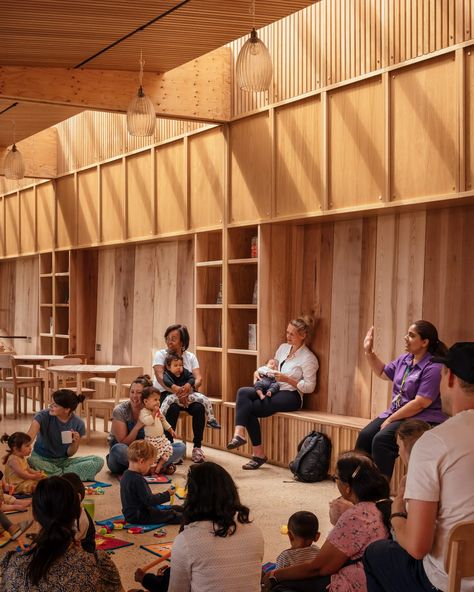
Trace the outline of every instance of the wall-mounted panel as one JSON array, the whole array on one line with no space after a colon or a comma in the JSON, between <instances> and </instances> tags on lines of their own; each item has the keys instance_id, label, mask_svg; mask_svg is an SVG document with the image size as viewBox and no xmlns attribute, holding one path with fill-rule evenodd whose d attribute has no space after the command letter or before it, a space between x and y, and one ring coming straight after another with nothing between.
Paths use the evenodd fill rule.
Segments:
<instances>
[{"instance_id":1,"label":"wall-mounted panel","mask_svg":"<svg viewBox=\"0 0 474 592\"><path fill-rule=\"evenodd\" d=\"M99 206L98 183L98 173L97 166L93 168L79 172L77 176L78 198L78 245L83 246L96 244L99 240Z\"/></svg>"},{"instance_id":2,"label":"wall-mounted panel","mask_svg":"<svg viewBox=\"0 0 474 592\"><path fill-rule=\"evenodd\" d=\"M11 256L18 255L20 252L20 222L19 199L18 193L14 193L5 197L5 219L6 237L5 241L6 245L6 255Z\"/></svg>"},{"instance_id":3,"label":"wall-mounted panel","mask_svg":"<svg viewBox=\"0 0 474 592\"><path fill-rule=\"evenodd\" d=\"M4 220L5 212L4 205L5 199L4 197L0 197L0 257L3 257L5 254L5 227Z\"/></svg>"},{"instance_id":4,"label":"wall-mounted panel","mask_svg":"<svg viewBox=\"0 0 474 592\"><path fill-rule=\"evenodd\" d=\"M110 162L101 166L101 208L102 230L102 241L106 243L123 240L126 236L124 207L124 163L121 158L120 160Z\"/></svg>"},{"instance_id":5,"label":"wall-mounted panel","mask_svg":"<svg viewBox=\"0 0 474 592\"><path fill-rule=\"evenodd\" d=\"M466 161L466 189L471 189L474 184L474 50L465 51L465 79L466 99L465 122ZM474 17L474 6L473 8L473 19Z\"/></svg>"},{"instance_id":6,"label":"wall-mounted panel","mask_svg":"<svg viewBox=\"0 0 474 592\"><path fill-rule=\"evenodd\" d=\"M21 352L31 354L37 353L38 329L39 299L39 282L37 281L39 270L39 257L26 257L15 260L15 269L16 277L14 285L15 293L14 323L13 332L14 335L23 335L31 337L31 341L22 340L13 342L16 348L21 347Z\"/></svg>"},{"instance_id":7,"label":"wall-mounted panel","mask_svg":"<svg viewBox=\"0 0 474 592\"><path fill-rule=\"evenodd\" d=\"M271 146L272 139L271 134L269 112L261 114L232 123L229 128L231 159L231 191L229 221L233 223L255 220L268 219L271 214L271 190L272 168L271 157L272 153Z\"/></svg>"},{"instance_id":8,"label":"wall-mounted panel","mask_svg":"<svg viewBox=\"0 0 474 592\"><path fill-rule=\"evenodd\" d=\"M36 197L37 215L37 243L39 251L46 251L54 248L55 220L55 186L54 182L49 182L38 185L36 189L37 193Z\"/></svg>"},{"instance_id":9,"label":"wall-mounted panel","mask_svg":"<svg viewBox=\"0 0 474 592\"><path fill-rule=\"evenodd\" d=\"M188 180L190 196L190 225L192 229L203 228L222 224L223 220L224 196L224 175L226 160L226 144L222 128L218 127L205 132L189 137L189 144Z\"/></svg>"},{"instance_id":10,"label":"wall-mounted panel","mask_svg":"<svg viewBox=\"0 0 474 592\"><path fill-rule=\"evenodd\" d=\"M34 253L36 250L36 201L35 188L34 187L21 191L20 192L20 208L21 230L20 236L21 238L21 250L22 254Z\"/></svg>"},{"instance_id":11,"label":"wall-mounted panel","mask_svg":"<svg viewBox=\"0 0 474 592\"><path fill-rule=\"evenodd\" d=\"M391 90L391 164L392 200L400 200L433 195L442 195L455 192L459 154L457 136L457 94L456 71L454 55L426 62L419 66L401 70L390 76Z\"/></svg>"},{"instance_id":12,"label":"wall-mounted panel","mask_svg":"<svg viewBox=\"0 0 474 592\"><path fill-rule=\"evenodd\" d=\"M321 99L317 97L308 100L292 104L275 110L275 184L276 216L296 215L319 211L321 205L322 187L322 146L321 123Z\"/></svg>"},{"instance_id":13,"label":"wall-mounted panel","mask_svg":"<svg viewBox=\"0 0 474 592\"><path fill-rule=\"evenodd\" d=\"M186 181L186 172L184 168L184 140L160 146L155 152L156 170L157 221L158 234L181 231L186 230L187 222Z\"/></svg>"},{"instance_id":14,"label":"wall-mounted panel","mask_svg":"<svg viewBox=\"0 0 474 592\"><path fill-rule=\"evenodd\" d=\"M147 150L126 158L127 174L127 206L126 210L127 214L126 218L128 229L127 234L128 238L133 238L148 237L153 234L154 224L153 220L154 214L154 183L152 175L152 165L151 152Z\"/></svg>"},{"instance_id":15,"label":"wall-mounted panel","mask_svg":"<svg viewBox=\"0 0 474 592\"><path fill-rule=\"evenodd\" d=\"M380 77L368 82L344 88L328 95L329 114L329 204L331 209L358 206L378 201L383 193L384 181L384 112L383 87Z\"/></svg>"},{"instance_id":16,"label":"wall-mounted panel","mask_svg":"<svg viewBox=\"0 0 474 592\"><path fill-rule=\"evenodd\" d=\"M69 175L56 180L57 220L57 248L70 248L75 246L77 241L77 206L76 181L74 175Z\"/></svg>"}]
</instances>

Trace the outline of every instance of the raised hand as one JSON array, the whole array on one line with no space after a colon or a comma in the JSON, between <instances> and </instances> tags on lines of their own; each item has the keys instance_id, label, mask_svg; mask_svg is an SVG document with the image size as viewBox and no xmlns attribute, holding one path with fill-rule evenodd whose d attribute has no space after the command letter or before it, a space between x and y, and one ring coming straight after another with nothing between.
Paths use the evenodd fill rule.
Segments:
<instances>
[{"instance_id":1,"label":"raised hand","mask_svg":"<svg viewBox=\"0 0 474 592\"><path fill-rule=\"evenodd\" d=\"M369 354L373 352L374 332L374 326L372 326L368 331L364 339L363 345L365 353Z\"/></svg>"}]
</instances>

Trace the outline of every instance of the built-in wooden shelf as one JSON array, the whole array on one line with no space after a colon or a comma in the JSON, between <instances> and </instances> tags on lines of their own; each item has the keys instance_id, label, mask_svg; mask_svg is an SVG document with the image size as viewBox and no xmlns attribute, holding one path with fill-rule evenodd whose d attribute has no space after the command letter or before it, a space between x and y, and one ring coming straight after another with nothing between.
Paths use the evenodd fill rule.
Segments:
<instances>
[{"instance_id":1,"label":"built-in wooden shelf","mask_svg":"<svg viewBox=\"0 0 474 592\"><path fill-rule=\"evenodd\" d=\"M241 259L232 259L228 261L229 266L230 265L254 265L258 264L258 258L243 258Z\"/></svg>"},{"instance_id":2,"label":"built-in wooden shelf","mask_svg":"<svg viewBox=\"0 0 474 592\"><path fill-rule=\"evenodd\" d=\"M196 308L199 309L210 309L208 310L214 309L218 310L223 308L223 305L221 304L196 304Z\"/></svg>"},{"instance_id":3,"label":"built-in wooden shelf","mask_svg":"<svg viewBox=\"0 0 474 592\"><path fill-rule=\"evenodd\" d=\"M217 261L207 261L199 262L195 263L196 267L222 267L224 261L220 260L215 260Z\"/></svg>"},{"instance_id":4,"label":"built-in wooden shelf","mask_svg":"<svg viewBox=\"0 0 474 592\"><path fill-rule=\"evenodd\" d=\"M204 346L199 346L199 345L195 347L196 351L209 352L222 353L222 348L218 347Z\"/></svg>"},{"instance_id":5,"label":"built-in wooden shelf","mask_svg":"<svg viewBox=\"0 0 474 592\"><path fill-rule=\"evenodd\" d=\"M250 356L256 356L258 352L255 350L235 349L231 348L233 349L228 349L227 352L231 354L245 355Z\"/></svg>"},{"instance_id":6,"label":"built-in wooden shelf","mask_svg":"<svg viewBox=\"0 0 474 592\"><path fill-rule=\"evenodd\" d=\"M238 310L257 310L259 305L255 304L229 304L228 307L229 309Z\"/></svg>"}]
</instances>

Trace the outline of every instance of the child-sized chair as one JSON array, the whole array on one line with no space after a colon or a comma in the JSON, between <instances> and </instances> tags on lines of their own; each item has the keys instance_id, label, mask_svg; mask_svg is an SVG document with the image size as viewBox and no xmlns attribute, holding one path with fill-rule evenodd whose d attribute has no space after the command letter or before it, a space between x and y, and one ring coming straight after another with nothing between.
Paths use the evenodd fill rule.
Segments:
<instances>
[{"instance_id":1,"label":"child-sized chair","mask_svg":"<svg viewBox=\"0 0 474 592\"><path fill-rule=\"evenodd\" d=\"M19 412L21 415L21 394L23 391L24 401L24 413L27 414L27 393L28 389L32 389L32 396L33 406L36 407L36 393L38 388L39 400L41 408L44 406L44 381L42 378L33 376L21 376L18 372L18 365L13 355L1 353L0 356L0 398L3 398L3 414L6 415L6 396L7 392L13 394L13 404L14 418L16 419Z\"/></svg>"}]
</instances>

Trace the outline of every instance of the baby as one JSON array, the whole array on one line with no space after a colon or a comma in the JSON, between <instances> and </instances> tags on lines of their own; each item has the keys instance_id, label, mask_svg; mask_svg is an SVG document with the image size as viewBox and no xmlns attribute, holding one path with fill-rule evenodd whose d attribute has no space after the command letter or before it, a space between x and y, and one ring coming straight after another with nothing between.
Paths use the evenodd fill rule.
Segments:
<instances>
[{"instance_id":1,"label":"baby","mask_svg":"<svg viewBox=\"0 0 474 592\"><path fill-rule=\"evenodd\" d=\"M139 416L139 420L144 424L145 438L156 450L156 462L155 473L158 474L163 469L165 462L169 459L173 452L172 445L164 433L167 430L175 439L177 435L165 418L160 408L160 394L159 390L153 387L145 387L142 392L141 397L144 407L140 412Z\"/></svg>"},{"instance_id":2,"label":"baby","mask_svg":"<svg viewBox=\"0 0 474 592\"><path fill-rule=\"evenodd\" d=\"M14 490L14 486L7 483L4 479L4 475L2 471L0 471L0 511L4 512L13 511L21 511L27 509L27 507L31 505L32 499L18 499L13 496Z\"/></svg>"},{"instance_id":3,"label":"baby","mask_svg":"<svg viewBox=\"0 0 474 592\"><path fill-rule=\"evenodd\" d=\"M194 389L195 379L192 373L184 367L183 359L180 355L173 353L168 353L165 359L165 366L163 376L163 381L170 392L163 401L161 409L164 416L172 403L178 403L181 407L186 407L191 403L195 402L204 406L206 414L208 426L215 429L222 429L214 415L212 405L208 398L201 393L193 392L187 396L184 400L178 398L177 394L185 384L190 384Z\"/></svg>"},{"instance_id":4,"label":"baby","mask_svg":"<svg viewBox=\"0 0 474 592\"><path fill-rule=\"evenodd\" d=\"M275 394L280 390L279 384L275 377L275 373L279 368L279 363L277 359L270 358L265 365L258 368L257 371L259 378L254 385L256 392L262 401L266 396L270 397Z\"/></svg>"},{"instance_id":5,"label":"baby","mask_svg":"<svg viewBox=\"0 0 474 592\"><path fill-rule=\"evenodd\" d=\"M277 569L287 567L312 560L317 555L320 550L319 546L312 544L318 540L320 536L319 529L319 523L316 515L308 511L300 511L291 515L288 521L288 536L291 544L291 548L285 550L278 556L276 561Z\"/></svg>"}]
</instances>

